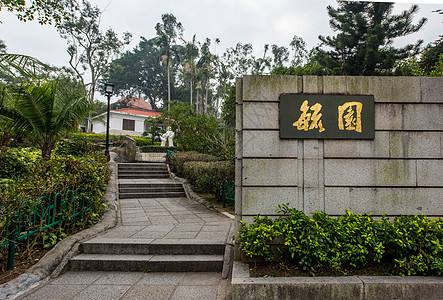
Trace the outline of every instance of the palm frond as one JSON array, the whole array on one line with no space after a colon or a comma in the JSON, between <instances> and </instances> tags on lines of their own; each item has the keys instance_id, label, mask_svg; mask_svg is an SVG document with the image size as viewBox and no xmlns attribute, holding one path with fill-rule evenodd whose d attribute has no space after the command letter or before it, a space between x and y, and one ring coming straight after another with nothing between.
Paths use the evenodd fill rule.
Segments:
<instances>
[{"instance_id":1,"label":"palm frond","mask_svg":"<svg viewBox=\"0 0 443 300\"><path fill-rule=\"evenodd\" d=\"M0 53L0 74L14 78L18 78L20 76L35 78L44 72L48 70L52 70L52 68L37 59L30 56L18 54Z\"/></svg>"}]
</instances>

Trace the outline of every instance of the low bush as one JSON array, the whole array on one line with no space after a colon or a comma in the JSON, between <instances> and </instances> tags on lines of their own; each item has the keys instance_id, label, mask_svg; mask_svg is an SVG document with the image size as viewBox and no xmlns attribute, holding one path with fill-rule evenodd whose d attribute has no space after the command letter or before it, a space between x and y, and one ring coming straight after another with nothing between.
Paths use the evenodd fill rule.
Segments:
<instances>
[{"instance_id":1,"label":"low bush","mask_svg":"<svg viewBox=\"0 0 443 300\"><path fill-rule=\"evenodd\" d=\"M277 212L285 215L273 220L267 217L257 216L251 225L242 224L239 234L241 251L246 255L257 260L263 259L267 261L277 260L297 266L312 273L322 268L344 273L344 269L360 269L369 265L380 264L388 265L392 275L443 275L443 219L430 219L423 215L395 217L393 223L384 217L380 220L375 220L369 215L354 214L348 211L345 215L333 219L323 212L317 212L310 218L302 212L284 205L278 207Z\"/></svg>"},{"instance_id":2,"label":"low bush","mask_svg":"<svg viewBox=\"0 0 443 300\"><path fill-rule=\"evenodd\" d=\"M210 193L216 196L218 200L222 201L222 192L221 188L224 181L227 180L233 180L235 173L234 166L231 161L213 161L209 162L197 161L188 161L183 164L183 175L193 186L196 192L203 193Z\"/></svg>"},{"instance_id":3,"label":"low bush","mask_svg":"<svg viewBox=\"0 0 443 300\"><path fill-rule=\"evenodd\" d=\"M191 151L189 152L181 152L175 153L171 155L171 169L172 171L177 173L177 175L183 177L184 175L184 163L191 161L198 161L207 162L218 161L220 160L216 157L208 154L203 154L196 152Z\"/></svg>"},{"instance_id":4,"label":"low bush","mask_svg":"<svg viewBox=\"0 0 443 300\"><path fill-rule=\"evenodd\" d=\"M153 146L152 144L152 140L151 138L141 137L130 137L132 138L136 141L136 145L139 147L149 146Z\"/></svg>"},{"instance_id":5,"label":"low bush","mask_svg":"<svg viewBox=\"0 0 443 300\"><path fill-rule=\"evenodd\" d=\"M148 153L152 152L157 153L165 153L168 151L166 150L175 151L178 149L175 147L161 147L160 144L155 144L157 145L142 146L140 147L140 151L144 153Z\"/></svg>"},{"instance_id":6,"label":"low bush","mask_svg":"<svg viewBox=\"0 0 443 300\"><path fill-rule=\"evenodd\" d=\"M87 135L83 134L72 134L69 139L65 139L58 141L54 150L54 154L65 156L69 155L78 156L82 156L86 155L92 151L97 151L101 148L95 143L91 142Z\"/></svg>"},{"instance_id":7,"label":"low bush","mask_svg":"<svg viewBox=\"0 0 443 300\"><path fill-rule=\"evenodd\" d=\"M6 229L9 225L10 220L7 216L13 215L23 207L23 203L30 207L38 201L40 197L45 196L52 199L58 193L64 194L69 190L75 190L81 187L92 208L89 213L59 226L59 233L72 232L97 220L105 208L102 197L105 191L109 177L108 165L106 156L94 152L80 157L70 156L60 156L54 153L48 161L42 159L40 150L32 149L17 149L9 148L8 153L16 158L24 167L23 171L20 176L3 180L0 180L0 244L4 242ZM32 242L28 242L28 247L32 248L33 243L40 239L47 240L47 233L43 231L32 237ZM7 247L1 247L0 251L1 263L6 254Z\"/></svg>"}]
</instances>

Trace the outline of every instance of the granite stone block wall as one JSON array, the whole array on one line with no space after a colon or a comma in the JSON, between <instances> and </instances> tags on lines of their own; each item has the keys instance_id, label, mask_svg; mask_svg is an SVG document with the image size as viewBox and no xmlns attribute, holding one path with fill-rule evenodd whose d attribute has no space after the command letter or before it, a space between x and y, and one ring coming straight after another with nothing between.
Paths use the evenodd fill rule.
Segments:
<instances>
[{"instance_id":1,"label":"granite stone block wall","mask_svg":"<svg viewBox=\"0 0 443 300\"><path fill-rule=\"evenodd\" d=\"M403 214L416 214L423 213L429 216L443 216L443 78L401 77L303 76L246 76L237 80L236 175L236 210L237 220L249 221L257 214L274 216L276 205L286 203L309 214L319 210L324 211L331 215L342 215L347 209L357 213L393 216ZM303 140L279 138L279 97L281 93L319 94L374 95L375 104L375 140Z\"/></svg>"}]
</instances>

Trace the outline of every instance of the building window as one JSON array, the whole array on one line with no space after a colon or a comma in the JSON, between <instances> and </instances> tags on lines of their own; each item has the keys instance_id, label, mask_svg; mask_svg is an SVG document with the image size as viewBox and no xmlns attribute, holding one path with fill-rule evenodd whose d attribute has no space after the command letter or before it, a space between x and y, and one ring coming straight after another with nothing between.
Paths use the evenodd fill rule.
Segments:
<instances>
[{"instance_id":1,"label":"building window","mask_svg":"<svg viewBox=\"0 0 443 300\"><path fill-rule=\"evenodd\" d=\"M135 131L135 120L133 120L123 119L123 130L134 131Z\"/></svg>"}]
</instances>

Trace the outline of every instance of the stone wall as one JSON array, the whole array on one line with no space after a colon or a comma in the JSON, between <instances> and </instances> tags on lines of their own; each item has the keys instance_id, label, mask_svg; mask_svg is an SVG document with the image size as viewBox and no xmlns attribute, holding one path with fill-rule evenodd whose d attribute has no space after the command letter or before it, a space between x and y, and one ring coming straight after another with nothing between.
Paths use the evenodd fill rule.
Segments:
<instances>
[{"instance_id":1,"label":"stone wall","mask_svg":"<svg viewBox=\"0 0 443 300\"><path fill-rule=\"evenodd\" d=\"M320 210L332 215L342 215L347 209L356 213L370 213L375 216L423 213L430 216L443 216L443 78L400 77L302 76L246 76L237 80L236 210L237 220L250 221L253 215L275 215L275 205L286 203L308 214ZM375 95L375 140L300 140L279 138L279 97L280 93Z\"/></svg>"}]
</instances>

